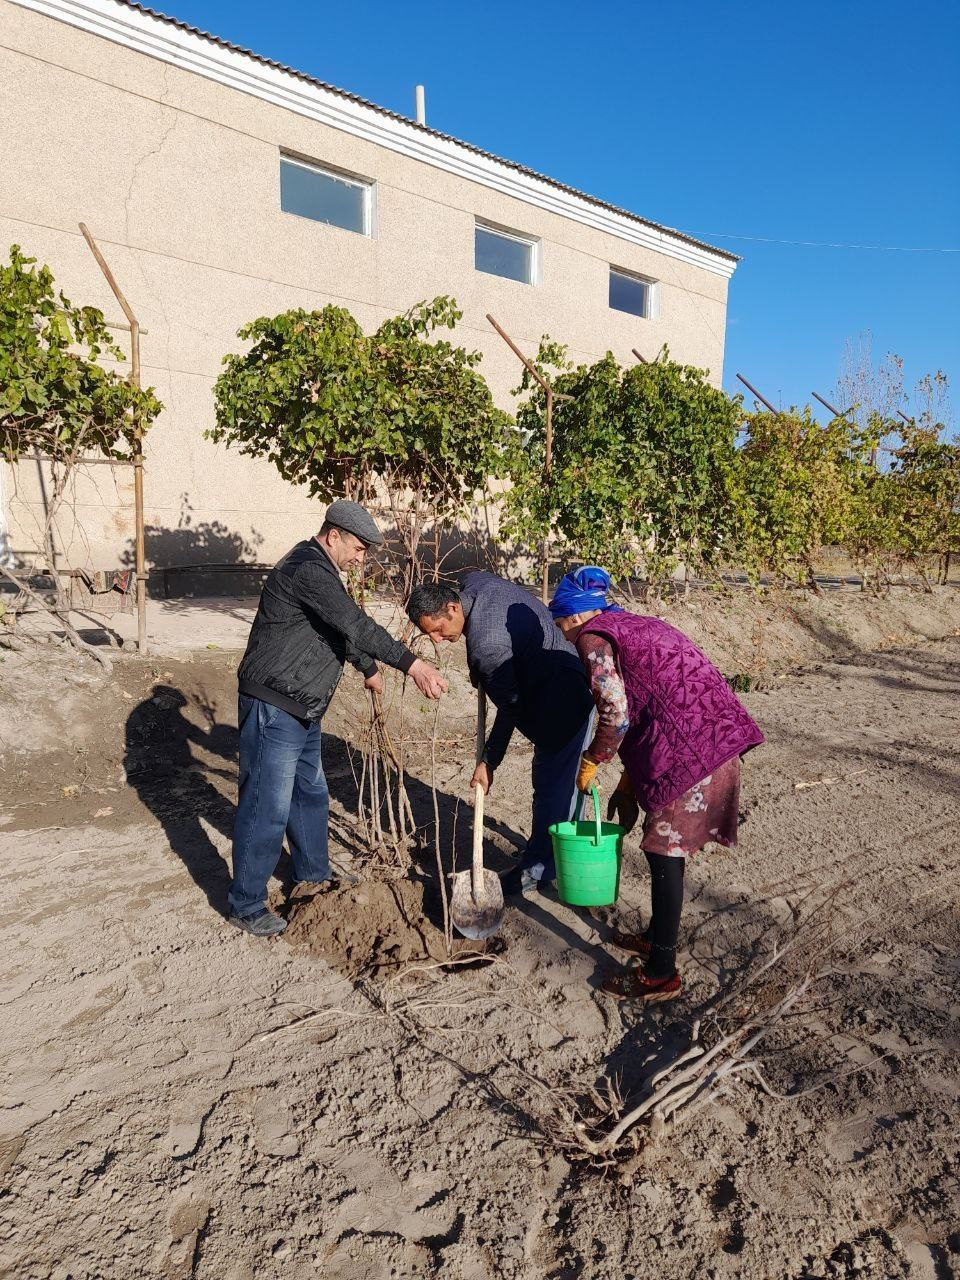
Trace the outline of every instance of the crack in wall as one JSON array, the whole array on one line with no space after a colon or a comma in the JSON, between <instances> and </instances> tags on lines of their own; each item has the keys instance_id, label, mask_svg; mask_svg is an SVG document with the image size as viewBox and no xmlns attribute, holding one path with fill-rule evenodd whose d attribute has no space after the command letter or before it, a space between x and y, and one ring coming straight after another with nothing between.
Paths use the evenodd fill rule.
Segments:
<instances>
[{"instance_id":1,"label":"crack in wall","mask_svg":"<svg viewBox=\"0 0 960 1280\"><path fill-rule=\"evenodd\" d=\"M134 198L134 190L143 167L153 158L160 155L179 123L177 110L167 100L170 94L169 81L169 66L163 66L163 86L158 100L161 110L161 117L164 108L170 108L173 113L170 123L164 130L158 142L141 156L135 163L131 173L130 180L124 202L124 229L125 241L129 247L130 235L131 205Z\"/></svg>"},{"instance_id":2,"label":"crack in wall","mask_svg":"<svg viewBox=\"0 0 960 1280\"><path fill-rule=\"evenodd\" d=\"M163 335L164 355L163 364L153 366L169 374L171 359L170 343L171 321L163 296L162 287L157 287L147 274L142 257L131 245L131 219L138 194L136 190L142 174L150 161L160 156L178 127L180 121L179 110L170 100L171 95L170 78L171 66L164 65L162 71L163 84L158 98L161 114L166 110L172 111L172 118L163 130L157 142L140 156L133 166L124 200L124 241L131 259L136 266L148 296L155 304L163 318ZM135 314L141 319L135 306Z\"/></svg>"}]
</instances>

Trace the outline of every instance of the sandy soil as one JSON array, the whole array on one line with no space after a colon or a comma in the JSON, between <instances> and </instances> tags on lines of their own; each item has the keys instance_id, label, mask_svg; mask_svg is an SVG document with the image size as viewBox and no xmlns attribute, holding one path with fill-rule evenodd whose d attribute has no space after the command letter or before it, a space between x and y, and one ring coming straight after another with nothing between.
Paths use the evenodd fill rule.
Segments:
<instances>
[{"instance_id":1,"label":"sandy soil","mask_svg":"<svg viewBox=\"0 0 960 1280\"><path fill-rule=\"evenodd\" d=\"M786 639L758 645L744 616L695 605L684 623L732 671L752 671L756 688L745 697L770 739L745 765L742 846L691 867L682 959L686 990L679 1003L641 1012L609 1002L597 989L597 975L619 959L606 942L611 918L642 912L647 885L632 847L617 912L585 913L541 894L508 911L501 949L484 968L443 967L432 843L404 870L364 849L357 829L350 747L365 716L359 685L346 678L325 727L326 764L335 798L333 857L365 883L306 903L284 938L265 944L238 934L224 920L235 769L234 658L221 652L161 659L122 658L110 683L63 654L7 655L0 667L0 907L3 929L0 1275L21 1279L329 1277L358 1280L437 1275L454 1280L658 1277L907 1277L937 1280L960 1274L960 886L955 832L960 814L960 640L950 598L901 597L895 607L808 603L801 623L768 605L761 628ZM758 1054L774 1097L747 1081L627 1163L599 1171L561 1143L551 1104L612 1078L629 1098L722 998L726 1028L767 998L768 983L744 984L776 948L793 944L769 975L779 992L806 972L829 970ZM443 848L468 852L472 698L462 671L454 669L437 774ZM486 846L493 866L505 869L528 819L527 751L517 742L490 795ZM410 699L411 797L419 821L430 821L429 707ZM840 659L783 676L803 634ZM895 647L922 630L948 639Z\"/></svg>"}]
</instances>

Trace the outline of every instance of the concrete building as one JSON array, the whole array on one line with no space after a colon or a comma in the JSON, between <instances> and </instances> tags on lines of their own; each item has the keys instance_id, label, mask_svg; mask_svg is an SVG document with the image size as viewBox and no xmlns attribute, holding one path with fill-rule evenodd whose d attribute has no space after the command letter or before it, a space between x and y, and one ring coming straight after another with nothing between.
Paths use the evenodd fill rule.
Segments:
<instances>
[{"instance_id":1,"label":"concrete building","mask_svg":"<svg viewBox=\"0 0 960 1280\"><path fill-rule=\"evenodd\" d=\"M123 319L77 227L89 225L146 332L142 342L143 375L167 407L146 442L147 555L154 564L253 559L269 563L318 522L318 507L270 468L203 440L213 414L212 388L224 353L237 349L236 329L255 316L331 302L348 306L366 329L422 299L452 293L465 313L457 340L483 351L483 372L505 408L518 378L518 363L484 319L490 311L530 353L545 332L568 345L574 360L593 361L609 349L627 363L634 348L651 358L666 342L675 358L707 369L718 384L722 373L727 287L737 259L714 248L124 0L0 0L0 125L5 163L0 195L0 244L16 243L49 266L71 300L99 305L109 321ZM129 549L133 533L132 477L97 467L78 488L75 526L58 531L64 560L75 566L112 567ZM30 544L41 509L35 466L4 477L6 531L15 550Z\"/></svg>"}]
</instances>

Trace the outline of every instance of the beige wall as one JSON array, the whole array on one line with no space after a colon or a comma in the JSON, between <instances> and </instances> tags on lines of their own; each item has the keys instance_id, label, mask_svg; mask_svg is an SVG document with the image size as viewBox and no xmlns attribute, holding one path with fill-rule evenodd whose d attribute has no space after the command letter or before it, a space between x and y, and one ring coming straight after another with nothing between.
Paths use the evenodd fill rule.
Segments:
<instances>
[{"instance_id":1,"label":"beige wall","mask_svg":"<svg viewBox=\"0 0 960 1280\"><path fill-rule=\"evenodd\" d=\"M320 510L303 493L283 483L268 465L246 459L201 439L212 420L212 387L223 353L237 348L236 328L253 317L297 306L347 305L368 330L387 316L440 292L456 296L465 314L458 339L484 352L483 371L504 407L518 378L516 361L483 318L490 311L531 352L544 332L567 343L575 360L591 361L608 349L628 363L632 346L651 356L666 342L675 358L707 368L716 383L721 379L727 284L725 277L591 228L72 27L0 0L0 125L5 161L0 196L0 249L15 242L52 267L59 284L73 300L97 304L110 320L122 317L76 227L81 219L91 227L147 333L142 342L143 373L167 407L147 445L147 524L175 531L185 517L210 535L196 549L218 560L216 522L253 557L270 562L319 520ZM279 202L280 147L376 180L377 234L371 239L280 212ZM61 534L75 564L113 565L132 534L129 477L103 474L77 494L78 529ZM542 284L529 286L479 273L473 268L473 229L476 215L542 238ZM611 263L660 281L660 319L645 321L608 309L608 270ZM190 559L192 536L185 531L152 545L154 559ZM12 542L21 541L22 497L33 498L29 469L19 477L20 500L8 501Z\"/></svg>"}]
</instances>

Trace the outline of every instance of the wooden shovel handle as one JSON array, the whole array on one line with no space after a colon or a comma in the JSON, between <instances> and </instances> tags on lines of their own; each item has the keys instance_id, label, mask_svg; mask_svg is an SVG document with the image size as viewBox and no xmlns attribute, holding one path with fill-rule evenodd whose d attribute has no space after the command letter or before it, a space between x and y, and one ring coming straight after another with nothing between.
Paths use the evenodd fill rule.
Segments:
<instances>
[{"instance_id":1,"label":"wooden shovel handle","mask_svg":"<svg viewBox=\"0 0 960 1280\"><path fill-rule=\"evenodd\" d=\"M479 783L475 785L474 802L474 814L472 860L472 887L474 899L479 900L483 890L484 873L483 850L484 794L483 787Z\"/></svg>"}]
</instances>

